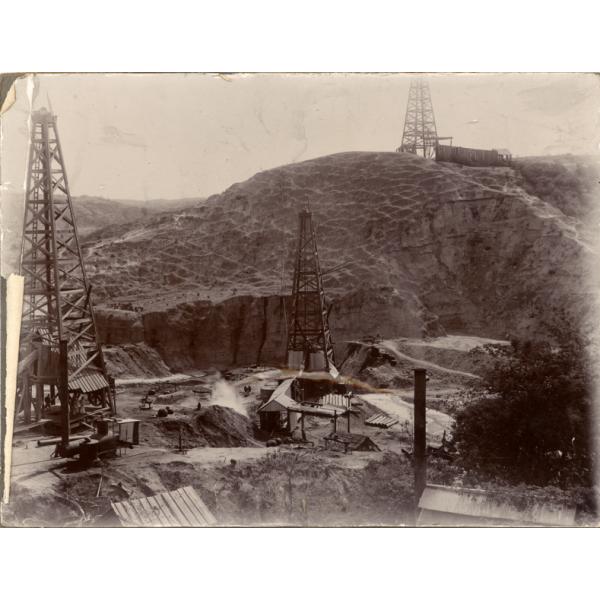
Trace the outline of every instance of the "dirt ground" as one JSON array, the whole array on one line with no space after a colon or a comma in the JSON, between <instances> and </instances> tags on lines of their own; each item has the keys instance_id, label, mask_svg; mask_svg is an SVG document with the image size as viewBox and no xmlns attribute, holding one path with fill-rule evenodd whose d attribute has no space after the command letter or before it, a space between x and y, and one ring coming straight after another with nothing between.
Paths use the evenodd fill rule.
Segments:
<instances>
[{"instance_id":1,"label":"dirt ground","mask_svg":"<svg viewBox=\"0 0 600 600\"><path fill-rule=\"evenodd\" d=\"M329 417L306 416L305 427L307 444L288 441L277 447L267 447L264 433L258 429L257 409L260 405L260 389L266 382L275 382L281 372L261 369L241 369L224 374L199 372L185 379L146 382L142 379L118 382L118 416L140 419L140 444L113 457L105 458L86 470L78 470L73 460L51 458L54 446L37 447L37 440L46 437L42 430L22 433L14 441L11 503L5 507L3 518L8 526L89 526L118 525L109 503L193 485L222 525L403 525L412 520L412 466L408 453L412 448L411 404L399 393L356 396L349 430L370 437L381 451L343 453L342 449L325 449L323 438L332 431L333 423ZM364 419L381 410L403 419L387 430L365 426ZM432 410L427 419L432 424L429 442L435 444L441 434L435 426L440 417ZM151 389L155 400L151 409L142 409L140 402ZM348 418L337 418L337 431L348 431ZM158 418L157 412L168 407L172 413ZM243 386L251 385L251 394L244 396Z\"/></svg>"}]
</instances>

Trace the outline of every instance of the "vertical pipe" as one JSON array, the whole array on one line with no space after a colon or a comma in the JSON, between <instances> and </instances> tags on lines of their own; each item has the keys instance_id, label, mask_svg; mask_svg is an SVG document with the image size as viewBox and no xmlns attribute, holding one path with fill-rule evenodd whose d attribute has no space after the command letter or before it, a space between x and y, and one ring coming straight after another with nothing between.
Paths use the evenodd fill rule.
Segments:
<instances>
[{"instance_id":1,"label":"vertical pipe","mask_svg":"<svg viewBox=\"0 0 600 600\"><path fill-rule=\"evenodd\" d=\"M337 431L337 412L338 411L334 410L333 423L333 433L336 433Z\"/></svg>"},{"instance_id":2,"label":"vertical pipe","mask_svg":"<svg viewBox=\"0 0 600 600\"><path fill-rule=\"evenodd\" d=\"M59 343L59 395L61 406L61 412L62 430L61 435L63 447L67 446L69 442L70 432L69 401L68 384L68 361L67 340L61 339Z\"/></svg>"},{"instance_id":3,"label":"vertical pipe","mask_svg":"<svg viewBox=\"0 0 600 600\"><path fill-rule=\"evenodd\" d=\"M351 429L351 414L349 408L347 411L347 432L350 433Z\"/></svg>"},{"instance_id":4,"label":"vertical pipe","mask_svg":"<svg viewBox=\"0 0 600 600\"><path fill-rule=\"evenodd\" d=\"M426 369L419 368L414 370L414 448L413 452L415 485L415 508L417 508L422 493L426 484Z\"/></svg>"}]
</instances>

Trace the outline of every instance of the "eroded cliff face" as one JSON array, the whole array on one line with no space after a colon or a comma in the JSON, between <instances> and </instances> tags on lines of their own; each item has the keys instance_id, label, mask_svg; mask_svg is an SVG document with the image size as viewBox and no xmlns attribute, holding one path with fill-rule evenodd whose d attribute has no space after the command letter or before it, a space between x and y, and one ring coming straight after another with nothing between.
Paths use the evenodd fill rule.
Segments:
<instances>
[{"instance_id":1,"label":"eroded cliff face","mask_svg":"<svg viewBox=\"0 0 600 600\"><path fill-rule=\"evenodd\" d=\"M98 322L103 341L114 344L141 340L155 349L172 369L219 367L250 364L280 364L285 355L285 319L290 313L283 300L291 286L298 211L310 200L317 233L323 271L347 261L348 265L324 277L331 305L330 322L334 341L340 344L368 335L420 337L457 333L501 339L516 335L533 337L551 335L552 328L576 324L587 317L592 249L585 233L585 210L565 214L554 202L532 194L530 168L527 186L519 169L458 167L399 153L346 153L273 169L234 186L196 208L152 219L142 227L131 225L102 231L86 242L87 259L95 290L106 305L132 307L140 311L120 315L106 308L99 310ZM568 181L562 195L571 193L570 206L587 203L587 188L569 190Z\"/></svg>"},{"instance_id":2,"label":"eroded cliff face","mask_svg":"<svg viewBox=\"0 0 600 600\"><path fill-rule=\"evenodd\" d=\"M98 309L96 317L101 343L109 345L121 345L143 342L158 352L165 364L175 371L197 368L227 368L239 365L284 365L286 353L286 320L290 318L291 298L278 296L262 297L241 296L229 299L217 304L202 302L180 304L166 311L139 312L107 309ZM389 337L409 334L414 337L443 334L434 319L431 323L406 317L415 313L413 307L392 296L384 289L375 294L363 289L333 301L330 312L330 322L336 351L341 352L347 340L375 333Z\"/></svg>"}]
</instances>

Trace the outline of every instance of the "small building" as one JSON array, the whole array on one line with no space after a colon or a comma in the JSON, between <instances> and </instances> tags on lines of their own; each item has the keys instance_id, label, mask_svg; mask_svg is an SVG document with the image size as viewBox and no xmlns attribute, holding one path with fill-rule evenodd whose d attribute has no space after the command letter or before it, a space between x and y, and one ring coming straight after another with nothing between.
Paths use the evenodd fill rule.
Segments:
<instances>
[{"instance_id":1,"label":"small building","mask_svg":"<svg viewBox=\"0 0 600 600\"><path fill-rule=\"evenodd\" d=\"M427 484L419 501L419 512L416 525L425 526L558 526L572 527L575 522L575 509L563 506L536 502L525 502L517 496L511 498L509 493L500 495L482 490Z\"/></svg>"},{"instance_id":2,"label":"small building","mask_svg":"<svg viewBox=\"0 0 600 600\"><path fill-rule=\"evenodd\" d=\"M283 428L286 423L289 433L293 430L303 418L304 415L309 415L327 418L340 417L347 413L349 402L327 405L322 404L320 400L316 400L312 403L304 402L299 402L295 399L298 392L297 377L283 380L273 392L270 398L258 408L258 412L261 430L274 431Z\"/></svg>"},{"instance_id":3,"label":"small building","mask_svg":"<svg viewBox=\"0 0 600 600\"><path fill-rule=\"evenodd\" d=\"M380 448L368 437L357 433L337 432L333 432L324 437L326 448L335 447L342 447L344 452L353 451L380 451Z\"/></svg>"},{"instance_id":4,"label":"small building","mask_svg":"<svg viewBox=\"0 0 600 600\"><path fill-rule=\"evenodd\" d=\"M280 429L283 425L284 419L287 418L288 410L297 410L303 407L294 400L293 393L294 378L283 380L273 392L270 397L258 410L261 429L274 431Z\"/></svg>"},{"instance_id":5,"label":"small building","mask_svg":"<svg viewBox=\"0 0 600 600\"><path fill-rule=\"evenodd\" d=\"M510 150L505 148L499 148L494 150L498 153L498 156L499 160L505 163L510 164L512 160L512 154Z\"/></svg>"}]
</instances>

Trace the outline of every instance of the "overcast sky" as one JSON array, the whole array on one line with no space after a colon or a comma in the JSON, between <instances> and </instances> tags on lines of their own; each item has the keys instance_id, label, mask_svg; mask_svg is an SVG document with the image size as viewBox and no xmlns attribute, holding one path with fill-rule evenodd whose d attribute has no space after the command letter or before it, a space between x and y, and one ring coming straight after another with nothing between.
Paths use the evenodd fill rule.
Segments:
<instances>
[{"instance_id":1,"label":"overcast sky","mask_svg":"<svg viewBox=\"0 0 600 600\"><path fill-rule=\"evenodd\" d=\"M47 106L49 97L58 123L72 194L134 200L209 196L268 168L343 151L393 151L401 142L410 75L244 75L223 77L208 75L43 75L35 77L34 109ZM428 76L439 135L454 135L454 145L482 148L507 147L516 155L531 155L598 152L600 147L600 79L593 75L452 75ZM18 192L23 189L27 152L29 103L25 78L16 84L17 101L2 118L0 156L3 189Z\"/></svg>"}]
</instances>

